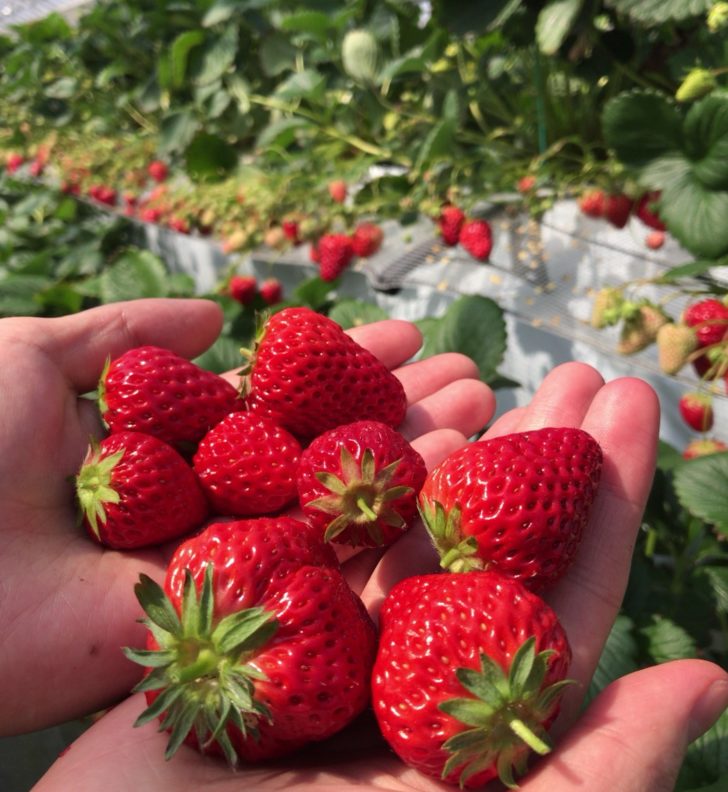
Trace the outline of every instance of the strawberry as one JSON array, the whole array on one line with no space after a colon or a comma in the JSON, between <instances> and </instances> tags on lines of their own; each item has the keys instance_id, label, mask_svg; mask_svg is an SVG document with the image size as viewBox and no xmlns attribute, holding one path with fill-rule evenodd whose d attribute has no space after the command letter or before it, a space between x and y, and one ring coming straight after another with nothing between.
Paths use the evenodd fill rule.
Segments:
<instances>
[{"instance_id":1,"label":"strawberry","mask_svg":"<svg viewBox=\"0 0 728 792\"><path fill-rule=\"evenodd\" d=\"M712 397L710 394L701 392L691 392L682 395L678 404L680 414L686 424L697 431L706 432L712 428L714 420L714 416L712 404Z\"/></svg>"},{"instance_id":2,"label":"strawberry","mask_svg":"<svg viewBox=\"0 0 728 792\"><path fill-rule=\"evenodd\" d=\"M617 324L622 317L622 309L625 303L625 300L621 289L614 287L603 287L596 294L593 302L590 323L595 329L600 329Z\"/></svg>"},{"instance_id":3,"label":"strawberry","mask_svg":"<svg viewBox=\"0 0 728 792\"><path fill-rule=\"evenodd\" d=\"M274 305L282 301L283 291L281 282L275 278L267 278L260 285L259 292L262 299L268 305Z\"/></svg>"},{"instance_id":4,"label":"strawberry","mask_svg":"<svg viewBox=\"0 0 728 792\"><path fill-rule=\"evenodd\" d=\"M354 257L354 251L351 238L344 234L332 233L334 234L325 234L318 239L317 249L319 269L321 279L328 282L336 280L348 266Z\"/></svg>"},{"instance_id":5,"label":"strawberry","mask_svg":"<svg viewBox=\"0 0 728 792\"><path fill-rule=\"evenodd\" d=\"M9 173L14 173L24 164L25 160L22 154L16 152L12 152L7 155L6 162L6 168Z\"/></svg>"},{"instance_id":6,"label":"strawberry","mask_svg":"<svg viewBox=\"0 0 728 792\"><path fill-rule=\"evenodd\" d=\"M342 204L346 199L348 190L347 189L347 184L342 180L334 180L328 184L328 189L330 196L334 202Z\"/></svg>"},{"instance_id":7,"label":"strawberry","mask_svg":"<svg viewBox=\"0 0 728 792\"><path fill-rule=\"evenodd\" d=\"M105 546L117 549L133 549L155 545L186 534L200 525L209 514L205 498L192 470L182 456L170 445L152 436L138 432L121 432L107 437L99 443L93 442L76 477L76 491L86 527L91 537Z\"/></svg>"},{"instance_id":8,"label":"strawberry","mask_svg":"<svg viewBox=\"0 0 728 792\"><path fill-rule=\"evenodd\" d=\"M373 255L380 249L383 238L383 232L379 225L369 222L362 222L357 225L351 237L352 247L355 255L361 257L368 257Z\"/></svg>"},{"instance_id":9,"label":"strawberry","mask_svg":"<svg viewBox=\"0 0 728 792\"><path fill-rule=\"evenodd\" d=\"M707 379L715 379L723 373L728 362L724 362L723 358L728 354L728 350L724 351L721 347L728 339L728 306L716 298L705 298L687 307L682 315L682 322L695 330L698 348L705 349L706 353L693 359L693 365L699 377Z\"/></svg>"},{"instance_id":10,"label":"strawberry","mask_svg":"<svg viewBox=\"0 0 728 792\"><path fill-rule=\"evenodd\" d=\"M32 177L37 178L43 175L45 168L46 164L43 160L35 159L30 164L28 169L29 173Z\"/></svg>"},{"instance_id":11,"label":"strawberry","mask_svg":"<svg viewBox=\"0 0 728 792\"><path fill-rule=\"evenodd\" d=\"M582 194L578 202L579 207L582 213L590 217L596 218L600 218L604 216L606 204L606 197L604 193L601 189L591 189Z\"/></svg>"},{"instance_id":12,"label":"strawberry","mask_svg":"<svg viewBox=\"0 0 728 792\"><path fill-rule=\"evenodd\" d=\"M492 249L492 231L489 223L484 220L472 220L465 222L460 232L459 242L476 260L483 261L487 260Z\"/></svg>"},{"instance_id":13,"label":"strawberry","mask_svg":"<svg viewBox=\"0 0 728 792\"><path fill-rule=\"evenodd\" d=\"M181 217L174 216L168 219L167 224L170 229L182 234L187 234L190 232L190 228L189 224L187 220Z\"/></svg>"},{"instance_id":14,"label":"strawberry","mask_svg":"<svg viewBox=\"0 0 728 792\"><path fill-rule=\"evenodd\" d=\"M632 199L621 193L617 194L610 194L606 196L603 213L607 221L617 228L621 229L625 227L631 214L634 203Z\"/></svg>"},{"instance_id":15,"label":"strawberry","mask_svg":"<svg viewBox=\"0 0 728 792\"><path fill-rule=\"evenodd\" d=\"M454 246L458 244L460 233L466 219L464 212L456 206L449 205L442 208L438 221L443 241L450 246Z\"/></svg>"},{"instance_id":16,"label":"strawberry","mask_svg":"<svg viewBox=\"0 0 728 792\"><path fill-rule=\"evenodd\" d=\"M666 235L664 231L654 230L647 235L645 239L645 243L648 248L652 250L657 250L663 247L666 239Z\"/></svg>"},{"instance_id":17,"label":"strawberry","mask_svg":"<svg viewBox=\"0 0 728 792\"><path fill-rule=\"evenodd\" d=\"M526 175L517 180L517 189L519 193L524 194L530 193L536 186L536 180L535 176L531 175Z\"/></svg>"},{"instance_id":18,"label":"strawberry","mask_svg":"<svg viewBox=\"0 0 728 792\"><path fill-rule=\"evenodd\" d=\"M448 457L429 473L419 495L420 512L441 559L441 567L455 571L470 569L495 569L519 579L535 590L556 581L571 563L589 517L602 470L602 452L597 442L583 430L575 428L544 428L539 430L511 434L469 444Z\"/></svg>"},{"instance_id":19,"label":"strawberry","mask_svg":"<svg viewBox=\"0 0 728 792\"><path fill-rule=\"evenodd\" d=\"M281 223L281 226L283 233L287 239L295 244L299 244L301 240L299 225L297 221L288 220Z\"/></svg>"},{"instance_id":20,"label":"strawberry","mask_svg":"<svg viewBox=\"0 0 728 792\"><path fill-rule=\"evenodd\" d=\"M147 169L148 174L152 180L158 183L164 182L168 176L168 167L163 161L155 160L150 162Z\"/></svg>"},{"instance_id":21,"label":"strawberry","mask_svg":"<svg viewBox=\"0 0 728 792\"><path fill-rule=\"evenodd\" d=\"M689 442L682 454L683 458L687 460L722 452L728 451L728 445L717 439L705 438L699 438Z\"/></svg>"},{"instance_id":22,"label":"strawberry","mask_svg":"<svg viewBox=\"0 0 728 792\"><path fill-rule=\"evenodd\" d=\"M407 405L404 390L399 380L371 353L356 343L336 322L306 307L288 307L270 316L260 330L254 350L244 371L246 375L247 402L251 408L269 415L298 437L312 438L331 428L358 420L377 420L396 428L404 418Z\"/></svg>"},{"instance_id":23,"label":"strawberry","mask_svg":"<svg viewBox=\"0 0 728 792\"><path fill-rule=\"evenodd\" d=\"M658 329L656 339L658 351L659 366L664 373L671 375L677 374L688 362L698 346L697 336L694 329L680 323L668 322Z\"/></svg>"},{"instance_id":24,"label":"strawberry","mask_svg":"<svg viewBox=\"0 0 728 792\"><path fill-rule=\"evenodd\" d=\"M406 764L429 776L463 787L478 787L495 778L514 788L513 771L523 774L532 749L541 754L549 752L547 730L556 717L571 658L567 637L553 610L539 596L527 590L519 581L490 570L455 574L420 575L404 579L392 588L381 609L379 647L372 674L372 698L374 711L384 738Z\"/></svg>"},{"instance_id":25,"label":"strawberry","mask_svg":"<svg viewBox=\"0 0 728 792\"><path fill-rule=\"evenodd\" d=\"M216 523L180 545L169 563L163 589L143 574L135 592L148 615L148 650L126 649L127 657L150 671L136 688L145 692L149 707L134 725L161 718L160 730L170 730L167 758L184 742L204 752L224 755L230 763L259 761L288 753L312 741L323 740L343 728L367 707L376 638L374 628L360 600L346 584L333 552L311 527L287 516Z\"/></svg>"},{"instance_id":26,"label":"strawberry","mask_svg":"<svg viewBox=\"0 0 728 792\"><path fill-rule=\"evenodd\" d=\"M303 451L297 475L297 486L299 501L310 523L319 529L325 541L335 541L361 547L373 547L390 544L407 530L417 515L417 495L426 476L424 460L400 433L383 423L374 421L359 421L338 427L320 435Z\"/></svg>"},{"instance_id":27,"label":"strawberry","mask_svg":"<svg viewBox=\"0 0 728 792\"><path fill-rule=\"evenodd\" d=\"M661 198L661 191L651 191L642 195L637 202L635 209L635 215L647 226L657 231L664 232L666 227L654 207L655 203Z\"/></svg>"},{"instance_id":28,"label":"strawberry","mask_svg":"<svg viewBox=\"0 0 728 792\"><path fill-rule=\"evenodd\" d=\"M272 420L263 416L238 411L228 414L201 439L193 458L193 467L214 511L223 515L248 516L275 513L296 498L296 474L302 449L296 438Z\"/></svg>"},{"instance_id":29,"label":"strawberry","mask_svg":"<svg viewBox=\"0 0 728 792\"><path fill-rule=\"evenodd\" d=\"M251 304L253 302L258 291L257 279L253 276L233 275L228 282L228 292L232 298L244 306Z\"/></svg>"},{"instance_id":30,"label":"strawberry","mask_svg":"<svg viewBox=\"0 0 728 792\"><path fill-rule=\"evenodd\" d=\"M159 222L163 216L163 211L157 207L148 207L143 209L139 213L139 218L144 222L155 224Z\"/></svg>"},{"instance_id":31,"label":"strawberry","mask_svg":"<svg viewBox=\"0 0 728 792\"><path fill-rule=\"evenodd\" d=\"M659 308L649 304L636 305L633 312L628 312L621 330L617 350L620 354L627 355L634 354L644 349L655 341L660 328L669 322L668 316Z\"/></svg>"},{"instance_id":32,"label":"strawberry","mask_svg":"<svg viewBox=\"0 0 728 792\"><path fill-rule=\"evenodd\" d=\"M143 431L175 445L186 442L197 443L208 430L229 413L241 408L242 402L235 387L219 376L202 368L171 351L153 346L140 346L127 351L106 365L99 384L99 406L102 418L111 432L128 431Z\"/></svg>"}]
</instances>

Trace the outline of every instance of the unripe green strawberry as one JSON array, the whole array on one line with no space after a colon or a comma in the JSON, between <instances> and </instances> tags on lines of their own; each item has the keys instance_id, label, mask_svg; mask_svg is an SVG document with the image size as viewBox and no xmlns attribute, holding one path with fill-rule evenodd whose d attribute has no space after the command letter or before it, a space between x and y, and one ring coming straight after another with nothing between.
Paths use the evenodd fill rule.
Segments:
<instances>
[{"instance_id":1,"label":"unripe green strawberry","mask_svg":"<svg viewBox=\"0 0 728 792\"><path fill-rule=\"evenodd\" d=\"M214 511L222 515L247 516L267 514L277 512L296 498L296 476L302 448L295 437L269 418L245 412L236 412L228 415L203 437L193 458L193 467Z\"/></svg>"},{"instance_id":2,"label":"unripe green strawberry","mask_svg":"<svg viewBox=\"0 0 728 792\"><path fill-rule=\"evenodd\" d=\"M545 428L470 443L449 456L428 474L419 495L420 512L441 559L441 567L452 570L493 569L516 578L535 590L559 579L570 565L587 524L601 475L602 453L599 444L587 433L577 428Z\"/></svg>"},{"instance_id":3,"label":"unripe green strawberry","mask_svg":"<svg viewBox=\"0 0 728 792\"><path fill-rule=\"evenodd\" d=\"M657 345L659 366L664 373L671 375L677 374L688 362L698 347L697 335L694 329L686 325L669 322L659 328L656 339Z\"/></svg>"},{"instance_id":4,"label":"unripe green strawberry","mask_svg":"<svg viewBox=\"0 0 728 792\"><path fill-rule=\"evenodd\" d=\"M675 98L678 102L685 102L697 100L710 93L718 86L714 75L710 70L703 68L695 68L690 70L676 91Z\"/></svg>"},{"instance_id":5,"label":"unripe green strawberry","mask_svg":"<svg viewBox=\"0 0 728 792\"><path fill-rule=\"evenodd\" d=\"M590 322L592 327L600 329L617 324L622 316L621 311L624 301L624 297L620 289L611 287L606 287L599 290L595 297L593 304Z\"/></svg>"},{"instance_id":6,"label":"unripe green strawberry","mask_svg":"<svg viewBox=\"0 0 728 792\"><path fill-rule=\"evenodd\" d=\"M116 549L134 549L158 544L183 535L200 526L209 513L205 498L194 473L182 456L170 445L152 436L137 432L120 432L109 436L99 443L93 443L76 477L76 492L88 533L101 544Z\"/></svg>"},{"instance_id":7,"label":"unripe green strawberry","mask_svg":"<svg viewBox=\"0 0 728 792\"><path fill-rule=\"evenodd\" d=\"M309 521L320 530L324 539L357 546L372 547L391 544L405 532L417 516L417 496L427 473L423 458L397 431L383 423L374 421L359 421L335 428L318 436L302 453L296 479L300 503Z\"/></svg>"},{"instance_id":8,"label":"unripe green strawberry","mask_svg":"<svg viewBox=\"0 0 728 792\"><path fill-rule=\"evenodd\" d=\"M221 377L168 350L153 346L141 346L129 350L107 364L102 374L99 386L99 406L102 418L111 432L126 431L141 431L175 445L198 442L208 430L229 413L242 408L242 401L235 387Z\"/></svg>"},{"instance_id":9,"label":"unripe green strawberry","mask_svg":"<svg viewBox=\"0 0 728 792\"><path fill-rule=\"evenodd\" d=\"M341 52L343 68L347 75L357 82L367 84L375 82L379 71L379 48L376 38L367 30L358 29L349 31L343 39Z\"/></svg>"},{"instance_id":10,"label":"unripe green strawberry","mask_svg":"<svg viewBox=\"0 0 728 792\"><path fill-rule=\"evenodd\" d=\"M567 637L551 607L516 580L492 571L407 577L392 588L381 609L379 647L372 675L372 703L383 737L406 764L428 776L464 787L480 787L495 778L514 788L514 775L523 775L531 752L545 754L551 749L546 731L556 717L571 658Z\"/></svg>"},{"instance_id":11,"label":"unripe green strawberry","mask_svg":"<svg viewBox=\"0 0 728 792\"><path fill-rule=\"evenodd\" d=\"M728 451L728 445L719 440L712 438L698 438L689 442L682 454L683 458L687 460L709 455Z\"/></svg>"},{"instance_id":12,"label":"unripe green strawberry","mask_svg":"<svg viewBox=\"0 0 728 792\"><path fill-rule=\"evenodd\" d=\"M644 349L656 340L659 329L669 322L669 318L661 309L648 304L638 306L636 311L625 318L620 335L617 349L620 354L627 355L634 354Z\"/></svg>"},{"instance_id":13,"label":"unripe green strawberry","mask_svg":"<svg viewBox=\"0 0 728 792\"><path fill-rule=\"evenodd\" d=\"M169 563L163 589L144 575L136 588L150 630L146 650L126 649L126 656L149 670L136 689L145 692L149 706L134 725L140 725L161 718L160 728L171 732L167 750L168 759L183 742L206 753L223 754L230 764L256 762L289 753L312 741L324 740L344 727L364 710L369 700L371 670L377 635L362 603L347 585L334 554L311 526L286 516L215 523L179 546Z\"/></svg>"},{"instance_id":14,"label":"unripe green strawberry","mask_svg":"<svg viewBox=\"0 0 728 792\"><path fill-rule=\"evenodd\" d=\"M728 26L728 2L716 2L710 9L706 20L708 29L712 32L717 32Z\"/></svg>"}]
</instances>

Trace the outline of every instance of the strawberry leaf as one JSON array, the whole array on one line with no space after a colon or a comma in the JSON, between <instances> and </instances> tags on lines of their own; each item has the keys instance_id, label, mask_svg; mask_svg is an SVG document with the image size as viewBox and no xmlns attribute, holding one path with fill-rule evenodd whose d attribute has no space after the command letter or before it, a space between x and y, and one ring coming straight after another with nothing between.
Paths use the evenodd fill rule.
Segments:
<instances>
[{"instance_id":1,"label":"strawberry leaf","mask_svg":"<svg viewBox=\"0 0 728 792\"><path fill-rule=\"evenodd\" d=\"M682 506L692 514L712 524L724 534L728 534L728 505L725 498L725 493L728 486L728 451L700 457L687 461L676 470L674 480L675 491Z\"/></svg>"}]
</instances>

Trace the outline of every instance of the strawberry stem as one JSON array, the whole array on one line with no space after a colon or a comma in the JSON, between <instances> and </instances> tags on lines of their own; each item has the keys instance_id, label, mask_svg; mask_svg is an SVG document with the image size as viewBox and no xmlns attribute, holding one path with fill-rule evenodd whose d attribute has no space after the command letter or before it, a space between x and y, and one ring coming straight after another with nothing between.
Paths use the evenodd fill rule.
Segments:
<instances>
[{"instance_id":1,"label":"strawberry stem","mask_svg":"<svg viewBox=\"0 0 728 792\"><path fill-rule=\"evenodd\" d=\"M364 496L360 496L356 501L356 505L361 512L369 521L373 522L377 520L378 516L372 509Z\"/></svg>"},{"instance_id":2,"label":"strawberry stem","mask_svg":"<svg viewBox=\"0 0 728 792\"><path fill-rule=\"evenodd\" d=\"M549 753L551 749L549 745L538 737L520 718L514 718L509 721L509 728L525 743L535 752L541 755L545 755Z\"/></svg>"}]
</instances>

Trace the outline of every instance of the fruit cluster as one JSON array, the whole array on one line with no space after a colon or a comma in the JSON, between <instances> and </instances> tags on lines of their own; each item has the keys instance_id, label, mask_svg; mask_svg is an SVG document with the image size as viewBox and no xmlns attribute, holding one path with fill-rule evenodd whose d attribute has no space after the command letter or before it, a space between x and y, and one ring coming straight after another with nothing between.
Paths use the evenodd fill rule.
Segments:
<instances>
[{"instance_id":1,"label":"fruit cluster","mask_svg":"<svg viewBox=\"0 0 728 792\"><path fill-rule=\"evenodd\" d=\"M604 219L616 228L621 229L626 226L631 216L635 216L646 226L651 229L645 238L646 246L654 250L661 248L666 240L666 227L656 208L661 196L660 191L649 191L640 195L637 199L631 197L621 192L614 192L608 193L599 188L593 188L585 191L578 200L579 207L583 214L593 218Z\"/></svg>"},{"instance_id":2,"label":"fruit cluster","mask_svg":"<svg viewBox=\"0 0 728 792\"><path fill-rule=\"evenodd\" d=\"M489 258L493 245L492 230L490 224L484 219L474 219L468 218L463 210L452 204L443 207L437 220L443 242L449 246L461 245L472 257L479 261L485 261Z\"/></svg>"},{"instance_id":3,"label":"fruit cluster","mask_svg":"<svg viewBox=\"0 0 728 792\"><path fill-rule=\"evenodd\" d=\"M469 443L428 472L420 455L399 431L408 403L398 378L328 318L307 308L285 308L264 320L237 387L166 349L137 347L108 362L99 382L99 407L109 435L93 442L75 480L88 534L106 547L123 550L175 542L162 587L143 574L136 588L149 631L146 648L124 651L147 670L137 689L145 692L148 707L136 723L161 719L160 729L169 732L168 758L184 743L234 763L276 757L336 733L371 704L385 739L407 764L446 781L474 787L498 775L507 783L524 771L531 751L548 751L547 729L556 716L571 656L566 632L539 592L557 581L574 559L598 485L602 461L599 445L580 429L552 428ZM359 548L383 548L400 539L420 514L439 556L443 572L405 578L390 591L382 608L379 631L345 579L332 542Z\"/></svg>"}]
</instances>

